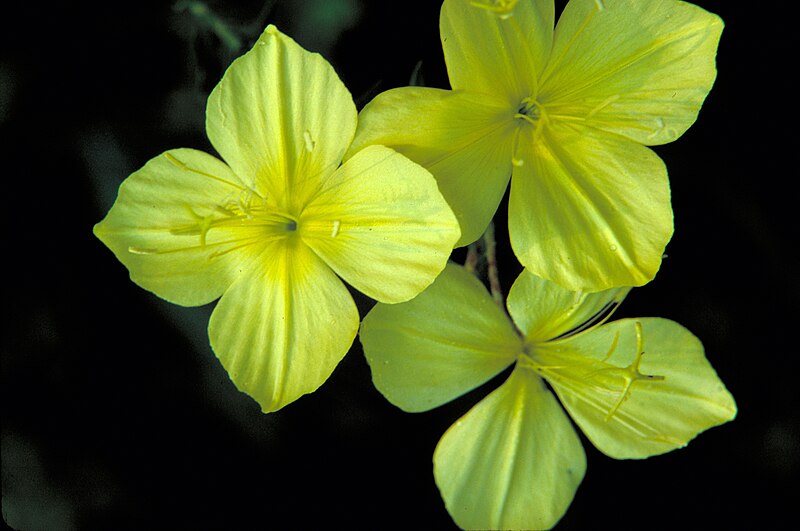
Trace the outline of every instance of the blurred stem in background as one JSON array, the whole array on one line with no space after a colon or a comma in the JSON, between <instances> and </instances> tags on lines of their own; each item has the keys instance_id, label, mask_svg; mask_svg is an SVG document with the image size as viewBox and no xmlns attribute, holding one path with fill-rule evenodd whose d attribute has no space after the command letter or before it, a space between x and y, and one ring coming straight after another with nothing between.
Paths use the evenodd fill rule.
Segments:
<instances>
[{"instance_id":1,"label":"blurred stem in background","mask_svg":"<svg viewBox=\"0 0 800 531\"><path fill-rule=\"evenodd\" d=\"M290 27L279 29L289 32L304 46L325 56L329 54L342 32L356 25L361 15L362 7L360 0L295 0L291 1L269 0L264 2L258 13L247 21L233 21L229 18L240 13L217 13L205 2L198 0L180 0L173 5L173 10L177 13L187 15L192 39L202 35L214 35L223 46L223 51L231 60L251 45L269 22L274 11L282 9L291 10L292 16L286 18L290 23Z\"/></svg>"},{"instance_id":2,"label":"blurred stem in background","mask_svg":"<svg viewBox=\"0 0 800 531\"><path fill-rule=\"evenodd\" d=\"M505 303L501 285L499 279L499 271L497 259L495 234L493 220L488 226L482 237L479 240L468 245L467 252L464 265L466 270L480 277L481 273L479 270L484 264L486 268L486 275L493 300L505 311Z\"/></svg>"}]
</instances>

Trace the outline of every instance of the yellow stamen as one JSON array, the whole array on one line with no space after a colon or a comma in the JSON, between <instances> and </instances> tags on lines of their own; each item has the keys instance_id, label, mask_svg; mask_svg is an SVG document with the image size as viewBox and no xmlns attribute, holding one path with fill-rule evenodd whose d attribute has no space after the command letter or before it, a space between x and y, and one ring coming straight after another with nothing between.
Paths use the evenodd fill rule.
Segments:
<instances>
[{"instance_id":1,"label":"yellow stamen","mask_svg":"<svg viewBox=\"0 0 800 531\"><path fill-rule=\"evenodd\" d=\"M552 348L553 342L540 346L530 345L518 360L518 366L534 370L542 377L558 385L562 385L571 390L580 398L605 413L605 422L610 421L617 413L626 400L631 396L633 384L638 381L647 382L665 381L666 376L643 374L640 369L641 361L644 354L644 339L642 325L638 320L635 324L636 342L636 355L631 364L626 367L615 366L609 361L619 345L619 333L615 334L608 351L601 361L593 360L569 349L563 353L561 348ZM616 397L614 404L609 409L604 400L599 400L598 396ZM586 392L591 388L595 393Z\"/></svg>"},{"instance_id":2,"label":"yellow stamen","mask_svg":"<svg viewBox=\"0 0 800 531\"><path fill-rule=\"evenodd\" d=\"M620 99L620 95L615 94L608 97L588 112L585 118L587 120L594 116L598 112Z\"/></svg>"},{"instance_id":3,"label":"yellow stamen","mask_svg":"<svg viewBox=\"0 0 800 531\"><path fill-rule=\"evenodd\" d=\"M128 246L128 252L132 254L143 255L148 255L159 254L158 250L154 248L145 248L133 246Z\"/></svg>"},{"instance_id":4,"label":"yellow stamen","mask_svg":"<svg viewBox=\"0 0 800 531\"><path fill-rule=\"evenodd\" d=\"M513 11L518 1L519 0L489 0L485 1L471 0L470 5L487 11L494 14L498 15L501 19L505 19L513 15Z\"/></svg>"},{"instance_id":5,"label":"yellow stamen","mask_svg":"<svg viewBox=\"0 0 800 531\"><path fill-rule=\"evenodd\" d=\"M535 129L537 130L546 117L544 109L538 101L531 97L521 100L517 112L514 116L514 118L523 120L534 126Z\"/></svg>"},{"instance_id":6,"label":"yellow stamen","mask_svg":"<svg viewBox=\"0 0 800 531\"><path fill-rule=\"evenodd\" d=\"M625 386L619 398L613 408L607 415L605 419L608 422L618 410L625 400L629 397L631 387L635 381L641 380L654 381L664 381L666 376L652 375L648 375L641 373L639 369L642 357L644 354L644 343L643 332L641 323L637 321L635 327L637 346L637 353L633 362L627 367L620 370L620 376L625 380Z\"/></svg>"},{"instance_id":7,"label":"yellow stamen","mask_svg":"<svg viewBox=\"0 0 800 531\"><path fill-rule=\"evenodd\" d=\"M312 135L311 135L310 131L306 130L304 133L304 140L306 149L308 152L312 152L314 150L316 143L313 139Z\"/></svg>"}]
</instances>

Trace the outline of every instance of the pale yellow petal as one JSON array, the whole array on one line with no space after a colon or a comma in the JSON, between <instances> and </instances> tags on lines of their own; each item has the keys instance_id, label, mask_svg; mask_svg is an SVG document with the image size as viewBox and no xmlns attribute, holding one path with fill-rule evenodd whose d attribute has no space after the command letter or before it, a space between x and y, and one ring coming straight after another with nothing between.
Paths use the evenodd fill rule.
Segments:
<instances>
[{"instance_id":1,"label":"pale yellow petal","mask_svg":"<svg viewBox=\"0 0 800 531\"><path fill-rule=\"evenodd\" d=\"M214 310L209 325L211 346L237 388L254 398L265 412L274 411L315 390L325 382L350 347L357 331L359 318L356 306L348 290L324 262L295 236L268 245L254 268L244 274L223 296Z\"/></svg>"},{"instance_id":2,"label":"pale yellow petal","mask_svg":"<svg viewBox=\"0 0 800 531\"><path fill-rule=\"evenodd\" d=\"M571 0L565 9L557 25L552 59L547 69L539 98L553 116L585 123L629 138L648 145L662 144L677 139L694 121L716 77L715 58L723 24L719 17L689 3L673 0Z\"/></svg>"},{"instance_id":3,"label":"pale yellow petal","mask_svg":"<svg viewBox=\"0 0 800 531\"><path fill-rule=\"evenodd\" d=\"M663 162L650 149L632 141L593 129L549 122L536 139L526 139L527 146L519 156L525 163L514 169L509 207L509 229L511 244L519 261L533 273L575 291L599 291L615 287L641 285L651 280L659 269L664 249L672 234L673 226L669 184Z\"/></svg>"},{"instance_id":4,"label":"pale yellow petal","mask_svg":"<svg viewBox=\"0 0 800 531\"><path fill-rule=\"evenodd\" d=\"M211 155L191 149L175 149L155 157L121 184L117 200L105 218L94 227L94 234L107 245L128 269L132 280L142 287L171 302L187 306L202 305L217 299L236 277L238 270L253 256L248 251L258 242L253 234L239 227L227 205L241 201L252 194L237 178L229 167Z\"/></svg>"},{"instance_id":5,"label":"pale yellow petal","mask_svg":"<svg viewBox=\"0 0 800 531\"><path fill-rule=\"evenodd\" d=\"M554 526L567 510L585 473L586 459L580 440L561 407L539 378L530 371L516 368L506 383L483 400L450 428L441 439L434 454L434 473L436 482L450 514L462 529L548 529Z\"/></svg>"},{"instance_id":6,"label":"pale yellow petal","mask_svg":"<svg viewBox=\"0 0 800 531\"><path fill-rule=\"evenodd\" d=\"M569 290L524 270L513 284L509 293L507 302L508 310L518 328L523 332L528 342L547 341L568 332L572 333L596 324L609 316L629 292L629 288L617 288L591 293Z\"/></svg>"},{"instance_id":7,"label":"pale yellow petal","mask_svg":"<svg viewBox=\"0 0 800 531\"><path fill-rule=\"evenodd\" d=\"M731 420L736 414L735 402L705 357L702 344L695 336L675 322L656 318L622 319L588 332L535 348L531 356L543 366L540 372L551 384L574 420L599 450L614 458L644 458L682 447L702 431Z\"/></svg>"},{"instance_id":8,"label":"pale yellow petal","mask_svg":"<svg viewBox=\"0 0 800 531\"><path fill-rule=\"evenodd\" d=\"M554 21L554 0L531 0L495 2L491 0L445 0L442 7L440 23L442 43L450 81L452 88L504 96L511 105L518 105L523 98L536 94L538 81L549 55L552 44ZM508 4L506 9L497 4Z\"/></svg>"},{"instance_id":9,"label":"pale yellow petal","mask_svg":"<svg viewBox=\"0 0 800 531\"><path fill-rule=\"evenodd\" d=\"M311 201L302 214L298 227L304 241L347 282L367 295L381 302L394 303L411 299L428 286L443 269L460 234L458 222L441 194L433 177L427 170L391 149L383 146L370 146L359 152L328 179L325 187Z\"/></svg>"},{"instance_id":10,"label":"pale yellow petal","mask_svg":"<svg viewBox=\"0 0 800 531\"><path fill-rule=\"evenodd\" d=\"M377 144L391 147L429 170L436 178L440 189L459 221L462 233L457 245L465 245L478 239L485 230L505 192L511 173L515 125L513 117L516 111L496 98L478 94L417 87L405 87L381 93L361 111L356 137L348 154L348 158L367 145Z\"/></svg>"},{"instance_id":11,"label":"pale yellow petal","mask_svg":"<svg viewBox=\"0 0 800 531\"><path fill-rule=\"evenodd\" d=\"M482 283L461 267L451 263L428 289L409 302L391 305L377 304L363 320L360 337L376 388L392 403L407 411L425 411L450 401L482 384L510 365L522 351L522 342L507 317L491 298Z\"/></svg>"},{"instance_id":12,"label":"pale yellow petal","mask_svg":"<svg viewBox=\"0 0 800 531\"><path fill-rule=\"evenodd\" d=\"M206 118L207 133L215 148L240 177L261 195L277 203L283 211L296 215L307 199L338 166L354 134L357 114L351 95L328 62L318 54L308 52L273 26L268 26L251 50L234 61L209 97Z\"/></svg>"}]
</instances>

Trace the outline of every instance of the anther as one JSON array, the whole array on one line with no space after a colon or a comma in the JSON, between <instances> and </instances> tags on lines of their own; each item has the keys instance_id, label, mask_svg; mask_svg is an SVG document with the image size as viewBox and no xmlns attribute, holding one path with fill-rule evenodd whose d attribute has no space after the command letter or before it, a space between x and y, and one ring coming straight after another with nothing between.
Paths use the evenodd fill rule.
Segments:
<instances>
[{"instance_id":1,"label":"anther","mask_svg":"<svg viewBox=\"0 0 800 531\"><path fill-rule=\"evenodd\" d=\"M469 5L485 10L498 16L502 19L507 19L513 15L513 11L518 1L519 0L485 0L487 1L472 0Z\"/></svg>"},{"instance_id":2,"label":"anther","mask_svg":"<svg viewBox=\"0 0 800 531\"><path fill-rule=\"evenodd\" d=\"M304 130L304 139L306 150L311 153L314 149L316 144L310 132L311 131L306 130L305 132Z\"/></svg>"},{"instance_id":3,"label":"anther","mask_svg":"<svg viewBox=\"0 0 800 531\"><path fill-rule=\"evenodd\" d=\"M159 254L159 250L152 248L144 248L140 247L130 246L128 248L128 252L132 254L143 255L148 255Z\"/></svg>"},{"instance_id":4,"label":"anther","mask_svg":"<svg viewBox=\"0 0 800 531\"><path fill-rule=\"evenodd\" d=\"M247 219L252 219L253 216L251 211L252 197L253 194L251 190L244 190L237 199L237 205L240 211L244 214Z\"/></svg>"}]
</instances>

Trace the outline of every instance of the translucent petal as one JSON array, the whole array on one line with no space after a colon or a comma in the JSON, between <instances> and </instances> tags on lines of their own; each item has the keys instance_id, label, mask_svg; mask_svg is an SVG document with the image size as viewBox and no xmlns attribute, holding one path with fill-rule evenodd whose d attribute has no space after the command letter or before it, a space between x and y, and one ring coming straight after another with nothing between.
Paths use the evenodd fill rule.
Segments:
<instances>
[{"instance_id":1,"label":"translucent petal","mask_svg":"<svg viewBox=\"0 0 800 531\"><path fill-rule=\"evenodd\" d=\"M175 149L154 158L122 183L117 200L103 221L94 226L94 234L107 245L129 270L132 280L140 286L171 302L187 306L203 305L219 297L232 281L244 262L252 256L244 251L253 240L252 234L225 223L230 216L223 211L226 204L252 193L240 183L229 167L211 155L190 149Z\"/></svg>"},{"instance_id":2,"label":"translucent petal","mask_svg":"<svg viewBox=\"0 0 800 531\"><path fill-rule=\"evenodd\" d=\"M436 178L441 192L450 205L459 221L462 233L457 245L465 245L478 239L485 230L505 192L510 175L515 125L513 115L517 110L490 96L418 87L405 87L381 93L363 109L359 117L359 126L348 157L371 143L389 146L430 170Z\"/></svg>"},{"instance_id":3,"label":"translucent petal","mask_svg":"<svg viewBox=\"0 0 800 531\"><path fill-rule=\"evenodd\" d=\"M535 141L528 138L522 165L514 169L509 207L509 228L511 244L520 262L532 272L572 290L598 291L614 287L643 285L654 277L660 266L662 256L673 230L669 185L664 164L650 149L620 137L589 128L551 123L541 129Z\"/></svg>"},{"instance_id":4,"label":"translucent petal","mask_svg":"<svg viewBox=\"0 0 800 531\"><path fill-rule=\"evenodd\" d=\"M648 145L662 144L677 139L694 121L716 77L715 56L723 25L719 17L689 3L671 0L648 1L632 0L571 0L558 22L551 59L542 84L540 100L553 116L559 115L619 134Z\"/></svg>"},{"instance_id":5,"label":"translucent petal","mask_svg":"<svg viewBox=\"0 0 800 531\"><path fill-rule=\"evenodd\" d=\"M404 410L413 412L428 410L450 401L482 384L510 365L522 351L522 342L515 332L510 321L493 301L482 284L471 274L458 265L450 264L429 288L409 302L393 305L377 304L363 320L360 337L376 388L391 402Z\"/></svg>"},{"instance_id":6,"label":"translucent petal","mask_svg":"<svg viewBox=\"0 0 800 531\"><path fill-rule=\"evenodd\" d=\"M506 96L511 104L519 104L521 99L532 96L536 93L538 79L543 70L552 46L554 21L554 2L550 0L507 2L510 10L492 11L498 8L492 0L445 0L442 8L440 23L442 43L450 81L452 88L489 94Z\"/></svg>"},{"instance_id":7,"label":"translucent petal","mask_svg":"<svg viewBox=\"0 0 800 531\"><path fill-rule=\"evenodd\" d=\"M357 331L359 316L354 301L346 288L326 264L295 236L269 244L258 262L260 267L251 269L226 291L214 310L209 323L211 346L237 388L254 398L265 413L278 410L303 395L315 391L328 377L350 347Z\"/></svg>"},{"instance_id":8,"label":"translucent petal","mask_svg":"<svg viewBox=\"0 0 800 531\"><path fill-rule=\"evenodd\" d=\"M683 447L700 432L733 419L736 413L735 402L705 357L702 345L697 338L679 324L665 319L644 318L619 320L586 333L541 346L533 351L533 358L545 368L539 373L548 379L572 417L598 449L613 458L643 458Z\"/></svg>"},{"instance_id":9,"label":"translucent petal","mask_svg":"<svg viewBox=\"0 0 800 531\"><path fill-rule=\"evenodd\" d=\"M458 222L440 192L432 175L422 167L385 146L370 146L356 154L333 175L302 213L298 228L304 241L346 281L367 295L381 302L394 303L411 299L428 286L443 269L460 233Z\"/></svg>"},{"instance_id":10,"label":"translucent petal","mask_svg":"<svg viewBox=\"0 0 800 531\"><path fill-rule=\"evenodd\" d=\"M595 325L610 314L629 292L629 288L617 288L591 293L569 290L524 270L513 284L509 293L507 302L508 310L516 325L524 334L528 342L538 342L545 341L589 325Z\"/></svg>"},{"instance_id":11,"label":"translucent petal","mask_svg":"<svg viewBox=\"0 0 800 531\"><path fill-rule=\"evenodd\" d=\"M207 133L215 148L238 175L261 195L275 201L283 211L296 215L307 199L338 166L354 134L358 114L351 96L329 63L316 53L307 52L273 26L268 26L252 50L234 61L209 97L206 118Z\"/></svg>"},{"instance_id":12,"label":"translucent petal","mask_svg":"<svg viewBox=\"0 0 800 531\"><path fill-rule=\"evenodd\" d=\"M441 439L434 454L434 475L448 511L458 525L464 529L548 529L555 525L567 510L584 475L586 467L585 455L578 436L555 398L533 372L516 368L507 382L483 400L450 428Z\"/></svg>"}]
</instances>

